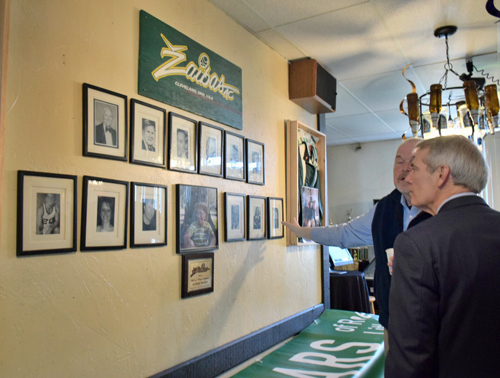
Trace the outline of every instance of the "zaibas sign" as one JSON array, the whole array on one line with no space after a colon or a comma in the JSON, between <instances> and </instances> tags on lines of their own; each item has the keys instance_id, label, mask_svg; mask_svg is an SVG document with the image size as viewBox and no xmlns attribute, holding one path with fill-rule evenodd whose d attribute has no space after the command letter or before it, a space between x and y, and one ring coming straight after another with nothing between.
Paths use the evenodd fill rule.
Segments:
<instances>
[{"instance_id":1,"label":"zaibas sign","mask_svg":"<svg viewBox=\"0 0 500 378\"><path fill-rule=\"evenodd\" d=\"M138 93L145 96L202 116L241 130L242 126L242 72L240 68L144 11L140 11L140 31Z\"/></svg>"}]
</instances>

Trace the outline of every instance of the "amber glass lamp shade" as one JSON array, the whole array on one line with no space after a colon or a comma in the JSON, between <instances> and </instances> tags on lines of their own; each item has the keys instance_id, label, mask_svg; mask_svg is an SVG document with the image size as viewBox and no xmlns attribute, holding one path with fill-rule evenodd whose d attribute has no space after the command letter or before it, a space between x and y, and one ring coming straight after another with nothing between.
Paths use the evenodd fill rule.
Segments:
<instances>
[{"instance_id":1,"label":"amber glass lamp shade","mask_svg":"<svg viewBox=\"0 0 500 378\"><path fill-rule=\"evenodd\" d=\"M475 81L470 80L463 83L464 88L465 96L467 107L471 115L474 125L478 127L478 114L479 104Z\"/></svg>"},{"instance_id":2,"label":"amber glass lamp shade","mask_svg":"<svg viewBox=\"0 0 500 378\"><path fill-rule=\"evenodd\" d=\"M408 111L408 113L409 123L412 129L413 136L415 137L418 135L419 115L419 111L418 94L416 93L411 93L407 95Z\"/></svg>"},{"instance_id":3,"label":"amber glass lamp shade","mask_svg":"<svg viewBox=\"0 0 500 378\"><path fill-rule=\"evenodd\" d=\"M496 84L486 85L485 87L486 109L490 131L494 135L494 130L498 125L498 120L499 116L498 116L500 108L499 103L497 92L497 88Z\"/></svg>"},{"instance_id":4,"label":"amber glass lamp shade","mask_svg":"<svg viewBox=\"0 0 500 378\"><path fill-rule=\"evenodd\" d=\"M441 110L442 100L442 85L438 84L433 84L430 88L430 110L433 127L437 127Z\"/></svg>"}]
</instances>

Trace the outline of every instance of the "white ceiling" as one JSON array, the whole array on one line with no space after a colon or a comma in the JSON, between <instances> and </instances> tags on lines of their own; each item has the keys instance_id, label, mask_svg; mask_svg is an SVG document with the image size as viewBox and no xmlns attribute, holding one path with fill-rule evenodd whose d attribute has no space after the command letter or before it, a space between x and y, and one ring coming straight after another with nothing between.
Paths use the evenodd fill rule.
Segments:
<instances>
[{"instance_id":1,"label":"white ceiling","mask_svg":"<svg viewBox=\"0 0 500 378\"><path fill-rule=\"evenodd\" d=\"M460 74L466 73L466 59L472 58L475 67L500 79L500 64L498 52L499 30L496 18L487 13L485 9L486 0L252 0L208 0L288 60L310 57L317 60L325 69L337 79L337 97L336 112L326 114L328 145L348 144L400 138L405 133L410 136L407 117L399 112L399 103L411 90L411 86L400 73L407 64L412 63L405 76L415 83L419 96L428 91L431 84L438 83L445 71L446 54L445 39L434 37L434 29L446 25L457 25L458 31L449 38L449 55L454 70ZM448 87L462 85L461 81L451 73L448 79ZM500 8L500 0L494 5ZM481 75L474 71L474 77ZM443 95L443 105L447 102ZM487 84L494 83L487 79Z\"/></svg>"}]
</instances>

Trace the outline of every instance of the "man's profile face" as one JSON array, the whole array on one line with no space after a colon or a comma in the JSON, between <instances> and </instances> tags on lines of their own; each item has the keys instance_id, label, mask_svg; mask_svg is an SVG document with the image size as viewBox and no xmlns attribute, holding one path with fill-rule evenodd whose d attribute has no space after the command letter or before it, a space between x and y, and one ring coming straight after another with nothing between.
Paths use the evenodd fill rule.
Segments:
<instances>
[{"instance_id":1,"label":"man's profile face","mask_svg":"<svg viewBox=\"0 0 500 378\"><path fill-rule=\"evenodd\" d=\"M112 112L107 108L105 108L103 112L103 121L105 126L110 127L111 127L113 119Z\"/></svg>"},{"instance_id":2,"label":"man's profile face","mask_svg":"<svg viewBox=\"0 0 500 378\"><path fill-rule=\"evenodd\" d=\"M408 194L409 190L409 186L406 180L406 177L411 170L411 165L410 161L412 157L412 152L418 142L419 141L413 142L407 142L403 144L399 147L397 151L393 169L393 174L394 184L397 189L403 194Z\"/></svg>"},{"instance_id":3,"label":"man's profile face","mask_svg":"<svg viewBox=\"0 0 500 378\"><path fill-rule=\"evenodd\" d=\"M143 130L143 139L147 145L153 146L155 141L155 130L154 126L150 125L148 126L146 126Z\"/></svg>"},{"instance_id":4,"label":"man's profile face","mask_svg":"<svg viewBox=\"0 0 500 378\"><path fill-rule=\"evenodd\" d=\"M411 165L412 169L406 179L407 184L409 187L409 193L411 197L411 203L421 209L426 210L432 206L436 199L438 192L439 169L432 173L428 172L428 167L425 161L426 158L429 153L428 149L420 150L422 149L416 149L415 153L412 159Z\"/></svg>"}]
</instances>

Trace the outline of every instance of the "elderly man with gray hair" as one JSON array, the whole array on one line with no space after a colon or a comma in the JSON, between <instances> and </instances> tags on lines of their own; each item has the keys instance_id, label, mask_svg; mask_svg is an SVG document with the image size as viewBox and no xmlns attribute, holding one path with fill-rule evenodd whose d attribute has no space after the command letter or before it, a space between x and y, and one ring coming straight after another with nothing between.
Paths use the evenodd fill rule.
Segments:
<instances>
[{"instance_id":1,"label":"elderly man with gray hair","mask_svg":"<svg viewBox=\"0 0 500 378\"><path fill-rule=\"evenodd\" d=\"M389 335L390 347L386 360L385 377L489 377L498 376L498 345L500 338L500 326L495 316L500 313L500 213L490 208L477 194L485 188L488 176L488 168L480 151L470 140L461 136L445 136L424 141L417 145L412 156L412 170L407 177L412 204L435 216L399 235L394 244L393 274L390 295L390 321Z\"/></svg>"}]
</instances>

